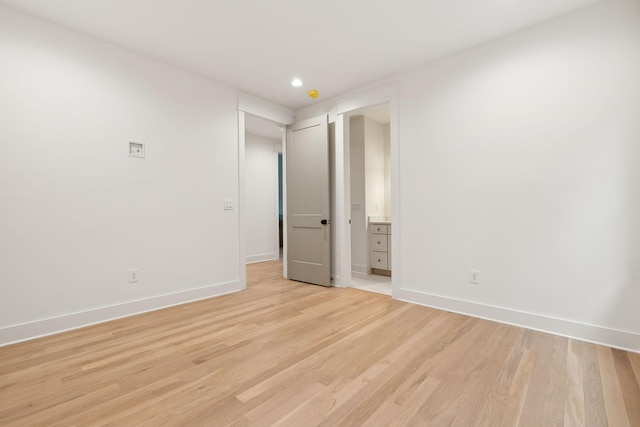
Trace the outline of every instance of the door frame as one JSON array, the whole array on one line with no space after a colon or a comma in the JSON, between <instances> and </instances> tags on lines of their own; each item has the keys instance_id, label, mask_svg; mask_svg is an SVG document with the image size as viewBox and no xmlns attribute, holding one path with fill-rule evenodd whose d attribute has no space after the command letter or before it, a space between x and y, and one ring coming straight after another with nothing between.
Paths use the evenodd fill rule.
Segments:
<instances>
[{"instance_id":1,"label":"door frame","mask_svg":"<svg viewBox=\"0 0 640 427\"><path fill-rule=\"evenodd\" d=\"M391 169L392 249L392 297L396 297L401 281L401 217L400 172L399 161L400 153L398 123L398 92L397 85L393 84L368 91L353 97L342 100L335 106L329 120L335 122L336 212L336 243L334 247L338 253L334 281L334 286L345 287L351 287L351 232L350 228L351 208L350 188L351 184L350 163L350 132L349 121L350 117L364 110L386 103L390 103L390 133Z\"/></svg>"},{"instance_id":2,"label":"door frame","mask_svg":"<svg viewBox=\"0 0 640 427\"><path fill-rule=\"evenodd\" d=\"M350 141L349 116L359 111L386 103L390 104L391 189L392 225L392 297L396 298L402 283L401 276L401 205L400 182L400 151L398 122L398 88L395 83L361 92L357 95L343 98L333 106L329 112L329 123L334 123L335 141L335 189L335 218L331 218L335 230L336 241L332 246L332 257L335 261L333 269L333 285L339 287L351 287L351 233L349 221L351 216L350 187ZM245 113L269 120L284 126L294 123L295 115L294 111L245 96L238 96L238 175L239 273L241 288L246 289L246 267L245 168ZM284 209L284 222L283 275L287 279L286 214L286 190L283 196ZM286 183L286 132L282 140L284 177Z\"/></svg>"},{"instance_id":3,"label":"door frame","mask_svg":"<svg viewBox=\"0 0 640 427\"><path fill-rule=\"evenodd\" d=\"M237 109L238 117L238 201L237 205L238 213L238 235L239 239L238 252L238 266L241 289L246 289L247 278L246 273L246 191L245 187L246 165L245 115L250 114L254 116L269 120L281 126L285 126L294 123L295 112L278 106L268 104L246 96L238 96L238 105ZM283 276L287 278L287 267L286 258L287 254L286 235L286 191L283 191L283 217L284 237L283 256ZM286 132L283 132L282 140L283 168L283 181L286 181Z\"/></svg>"}]
</instances>

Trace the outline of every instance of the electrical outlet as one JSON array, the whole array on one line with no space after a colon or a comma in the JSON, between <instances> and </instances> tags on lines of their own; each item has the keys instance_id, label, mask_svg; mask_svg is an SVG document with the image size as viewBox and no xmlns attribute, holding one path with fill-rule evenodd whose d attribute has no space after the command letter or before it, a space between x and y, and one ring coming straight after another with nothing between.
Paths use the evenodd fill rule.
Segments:
<instances>
[{"instance_id":1,"label":"electrical outlet","mask_svg":"<svg viewBox=\"0 0 640 427\"><path fill-rule=\"evenodd\" d=\"M129 283L135 283L139 282L139 269L137 268L133 268L128 270L128 279Z\"/></svg>"},{"instance_id":2,"label":"electrical outlet","mask_svg":"<svg viewBox=\"0 0 640 427\"><path fill-rule=\"evenodd\" d=\"M225 199L224 202L224 210L234 210L234 201L231 199Z\"/></svg>"},{"instance_id":3,"label":"electrical outlet","mask_svg":"<svg viewBox=\"0 0 640 427\"><path fill-rule=\"evenodd\" d=\"M470 283L474 285L479 285L479 273L481 273L477 270L470 270Z\"/></svg>"}]
</instances>

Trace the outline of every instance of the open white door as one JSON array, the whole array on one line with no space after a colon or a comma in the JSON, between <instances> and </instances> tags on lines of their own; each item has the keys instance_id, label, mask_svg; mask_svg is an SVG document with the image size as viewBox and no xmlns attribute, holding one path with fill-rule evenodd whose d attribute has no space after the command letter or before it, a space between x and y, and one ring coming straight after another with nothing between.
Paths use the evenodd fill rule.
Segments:
<instances>
[{"instance_id":1,"label":"open white door","mask_svg":"<svg viewBox=\"0 0 640 427\"><path fill-rule=\"evenodd\" d=\"M330 212L329 149L327 115L291 124L287 129L286 156L287 225L287 258L289 279L330 287Z\"/></svg>"}]
</instances>

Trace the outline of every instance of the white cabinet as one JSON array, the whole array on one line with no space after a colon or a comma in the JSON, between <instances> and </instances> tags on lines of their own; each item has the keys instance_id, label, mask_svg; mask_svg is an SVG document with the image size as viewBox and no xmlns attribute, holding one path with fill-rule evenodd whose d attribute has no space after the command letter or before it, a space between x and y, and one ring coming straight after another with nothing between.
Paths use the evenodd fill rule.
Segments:
<instances>
[{"instance_id":1,"label":"white cabinet","mask_svg":"<svg viewBox=\"0 0 640 427\"><path fill-rule=\"evenodd\" d=\"M369 259L370 267L374 273L390 274L391 268L391 224L388 222L369 222Z\"/></svg>"}]
</instances>

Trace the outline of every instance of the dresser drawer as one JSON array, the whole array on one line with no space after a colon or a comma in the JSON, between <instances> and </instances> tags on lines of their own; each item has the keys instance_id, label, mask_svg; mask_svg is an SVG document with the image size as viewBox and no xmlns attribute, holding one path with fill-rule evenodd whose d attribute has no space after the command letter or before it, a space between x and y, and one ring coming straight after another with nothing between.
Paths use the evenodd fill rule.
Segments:
<instances>
[{"instance_id":1,"label":"dresser drawer","mask_svg":"<svg viewBox=\"0 0 640 427\"><path fill-rule=\"evenodd\" d=\"M370 245L370 250L380 252L388 252L388 236L381 234L371 234L369 239Z\"/></svg>"},{"instance_id":2,"label":"dresser drawer","mask_svg":"<svg viewBox=\"0 0 640 427\"><path fill-rule=\"evenodd\" d=\"M385 270L389 270L387 253L381 252L373 252L373 250L370 254L370 258L371 268Z\"/></svg>"},{"instance_id":3,"label":"dresser drawer","mask_svg":"<svg viewBox=\"0 0 640 427\"><path fill-rule=\"evenodd\" d=\"M389 225L379 224L370 224L370 233L377 234L388 234Z\"/></svg>"}]
</instances>

